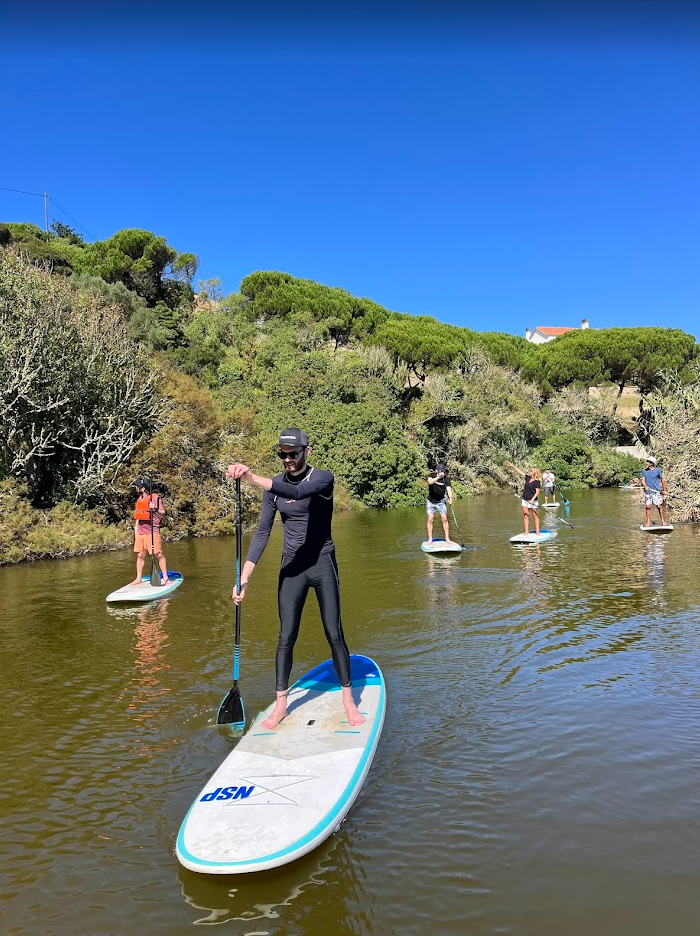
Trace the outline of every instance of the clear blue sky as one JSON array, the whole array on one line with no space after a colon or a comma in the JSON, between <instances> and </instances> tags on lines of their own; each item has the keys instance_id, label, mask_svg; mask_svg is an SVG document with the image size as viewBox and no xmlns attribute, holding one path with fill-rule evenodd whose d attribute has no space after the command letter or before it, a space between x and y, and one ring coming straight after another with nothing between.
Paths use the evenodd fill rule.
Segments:
<instances>
[{"instance_id":1,"label":"clear blue sky","mask_svg":"<svg viewBox=\"0 0 700 936\"><path fill-rule=\"evenodd\" d=\"M199 278L220 277L226 291L234 291L244 275L258 269L276 269L348 289L395 310L433 316L458 325L523 334L527 325L577 325L584 316L596 327L654 324L700 333L700 5L674 3L590 4L391 5L261 6L246 15L238 4L153 7L145 1L109 21L96 5L62 8L10 14L0 37L4 76L0 186L48 193L95 237L104 239L122 227L143 227L165 236L174 247L200 255ZM0 191L0 220L44 221L42 200Z\"/></svg>"}]
</instances>

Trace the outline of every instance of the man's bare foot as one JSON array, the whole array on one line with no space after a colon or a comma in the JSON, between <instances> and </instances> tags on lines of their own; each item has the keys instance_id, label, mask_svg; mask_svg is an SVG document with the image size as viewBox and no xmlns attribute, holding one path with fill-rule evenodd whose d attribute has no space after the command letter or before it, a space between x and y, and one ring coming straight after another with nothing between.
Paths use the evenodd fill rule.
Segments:
<instances>
[{"instance_id":1,"label":"man's bare foot","mask_svg":"<svg viewBox=\"0 0 700 936\"><path fill-rule=\"evenodd\" d=\"M365 722L365 716L360 713L352 698L352 691L350 687L343 687L342 694L343 704L349 725L352 726L359 726Z\"/></svg>"},{"instance_id":2,"label":"man's bare foot","mask_svg":"<svg viewBox=\"0 0 700 936\"><path fill-rule=\"evenodd\" d=\"M137 578L136 579L129 583L129 586L139 585L143 583L141 578Z\"/></svg>"},{"instance_id":3,"label":"man's bare foot","mask_svg":"<svg viewBox=\"0 0 700 936\"><path fill-rule=\"evenodd\" d=\"M166 585L173 581L168 578L166 578L162 581L162 585Z\"/></svg>"},{"instance_id":4,"label":"man's bare foot","mask_svg":"<svg viewBox=\"0 0 700 936\"><path fill-rule=\"evenodd\" d=\"M262 727L266 729L275 729L287 715L286 693L283 697L278 697L274 709L270 716L261 723Z\"/></svg>"},{"instance_id":5,"label":"man's bare foot","mask_svg":"<svg viewBox=\"0 0 700 936\"><path fill-rule=\"evenodd\" d=\"M427 542L428 544L429 545L433 543L433 539L431 538L429 538Z\"/></svg>"}]
</instances>

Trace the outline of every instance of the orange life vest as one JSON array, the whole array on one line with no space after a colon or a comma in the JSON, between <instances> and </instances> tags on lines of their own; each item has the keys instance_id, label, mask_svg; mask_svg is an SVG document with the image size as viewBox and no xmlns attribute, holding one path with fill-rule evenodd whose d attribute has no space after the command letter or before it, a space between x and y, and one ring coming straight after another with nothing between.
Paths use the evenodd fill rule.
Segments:
<instances>
[{"instance_id":1,"label":"orange life vest","mask_svg":"<svg viewBox=\"0 0 700 936\"><path fill-rule=\"evenodd\" d=\"M138 498L134 513L134 519L140 521L147 521L151 519L151 512L149 508L151 497L149 494Z\"/></svg>"}]
</instances>

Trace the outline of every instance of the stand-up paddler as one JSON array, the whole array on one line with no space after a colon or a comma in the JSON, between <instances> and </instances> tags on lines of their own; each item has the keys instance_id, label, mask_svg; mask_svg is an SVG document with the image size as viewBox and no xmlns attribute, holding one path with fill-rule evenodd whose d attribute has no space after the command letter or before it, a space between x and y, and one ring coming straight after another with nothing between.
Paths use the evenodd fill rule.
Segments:
<instances>
[{"instance_id":1,"label":"stand-up paddler","mask_svg":"<svg viewBox=\"0 0 700 936\"><path fill-rule=\"evenodd\" d=\"M228 466L228 475L259 486L265 491L258 528L253 536L241 576L240 595L233 591L232 598L237 604L243 600L250 577L268 542L277 511L282 518L284 539L278 591L280 630L276 659L276 704L271 716L261 724L268 729L275 728L286 715L288 683L293 661L293 649L298 635L302 612L309 589L314 588L335 668L342 690L342 701L350 726L360 725L365 720L352 699L349 652L344 638L341 621L338 571L331 532L334 478L332 473L308 466L307 459L310 452L308 434L299 428L289 428L280 435L278 455L284 464L285 471L271 479L253 474L248 466L240 463Z\"/></svg>"}]
</instances>

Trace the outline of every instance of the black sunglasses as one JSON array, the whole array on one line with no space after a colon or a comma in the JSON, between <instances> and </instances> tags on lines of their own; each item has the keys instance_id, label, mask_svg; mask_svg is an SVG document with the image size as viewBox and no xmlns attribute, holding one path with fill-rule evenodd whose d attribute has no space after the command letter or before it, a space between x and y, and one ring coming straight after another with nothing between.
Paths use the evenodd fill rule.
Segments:
<instances>
[{"instance_id":1,"label":"black sunglasses","mask_svg":"<svg viewBox=\"0 0 700 936\"><path fill-rule=\"evenodd\" d=\"M299 460L302 455L305 449L303 448L297 451L292 451L288 452L280 451L277 452L278 457L283 460L288 459L295 461Z\"/></svg>"}]
</instances>

